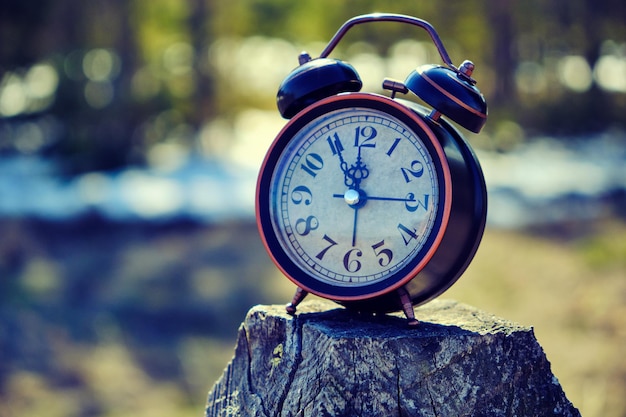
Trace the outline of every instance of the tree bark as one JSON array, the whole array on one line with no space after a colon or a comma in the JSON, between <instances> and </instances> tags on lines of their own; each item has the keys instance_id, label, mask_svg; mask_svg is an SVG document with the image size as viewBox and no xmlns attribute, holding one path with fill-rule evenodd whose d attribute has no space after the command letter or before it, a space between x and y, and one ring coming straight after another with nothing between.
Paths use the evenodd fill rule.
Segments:
<instances>
[{"instance_id":1,"label":"tree bark","mask_svg":"<svg viewBox=\"0 0 626 417\"><path fill-rule=\"evenodd\" d=\"M576 416L581 415L567 399L558 381L550 370L550 365L532 330L454 301L433 301L417 309L417 317L421 322L417 329L408 328L401 315L370 317L358 316L330 302L313 300L302 304L296 317L287 316L282 306L257 306L251 309L240 328L234 356L209 394L205 417L248 416L266 417L283 416Z\"/></svg>"}]
</instances>

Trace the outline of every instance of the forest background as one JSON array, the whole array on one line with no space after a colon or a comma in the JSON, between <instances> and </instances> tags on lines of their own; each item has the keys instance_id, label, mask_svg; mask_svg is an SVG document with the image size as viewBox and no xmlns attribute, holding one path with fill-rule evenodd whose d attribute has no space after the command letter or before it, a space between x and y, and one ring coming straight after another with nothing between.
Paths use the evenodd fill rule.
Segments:
<instances>
[{"instance_id":1,"label":"forest background","mask_svg":"<svg viewBox=\"0 0 626 417\"><path fill-rule=\"evenodd\" d=\"M475 78L489 105L489 120L481 135L466 134L481 159L490 191L490 222L475 262L447 296L533 327L569 398L585 416L626 416L626 363L620 350L626 345L626 149L626 5L622 0L436 1L140 0L4 0L0 10L0 417L14 417L45 413L49 416L188 416L202 414L206 393L230 358L238 326L252 304L286 302L294 289L270 262L258 238L253 219L254 179L264 152L283 123L274 104L279 83L296 65L301 49L316 57L344 21L358 14L383 11L417 16L434 25L455 64L470 58L476 65ZM382 77L402 79L417 65L441 62L426 33L412 26L383 23L353 28L332 55L352 63L363 78L365 91L381 92Z\"/></svg>"}]
</instances>

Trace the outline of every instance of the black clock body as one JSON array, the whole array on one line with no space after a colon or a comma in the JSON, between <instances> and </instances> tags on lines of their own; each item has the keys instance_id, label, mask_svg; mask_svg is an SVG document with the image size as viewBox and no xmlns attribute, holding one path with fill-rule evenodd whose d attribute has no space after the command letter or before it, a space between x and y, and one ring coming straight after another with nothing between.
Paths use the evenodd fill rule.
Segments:
<instances>
[{"instance_id":1,"label":"black clock body","mask_svg":"<svg viewBox=\"0 0 626 417\"><path fill-rule=\"evenodd\" d=\"M322 99L306 108L291 119L275 140L267 154L259 175L257 187L257 222L264 245L278 268L301 289L338 302L351 309L367 312L392 312L406 307L397 290L407 293L413 305L422 304L441 294L459 278L474 257L484 231L487 208L486 188L480 165L470 146L453 126L442 118L431 120L429 110L413 102L394 99L375 94L350 92ZM295 222L315 218L315 230L294 227L294 219L286 226L280 217L289 217L290 203L294 210L304 206L303 199L317 200L338 197L348 186L340 181L345 179L341 172L332 148L313 162L322 170L336 170L340 180L314 191L308 189L305 193L297 193L297 182L278 184L285 172L307 168L304 162L309 154L304 151L295 159L285 155L294 140L304 142L303 136L314 136L316 129L302 133L316 120L338 111L349 113L353 110L369 110L401 122L402 129L409 129L421 142L421 150L430 155L429 162L424 163L431 166L437 192L436 210L431 213L432 221L422 228L425 236L420 244L403 257L403 261L381 278L372 278L370 282L352 284L345 279L335 285L330 273L320 276L315 270L351 269L355 261L365 263L367 252L372 243L399 241L398 234L405 234L403 242L412 238L393 227L374 232L368 243L352 242L352 246L363 247L360 258L354 257L347 242L342 252L344 262L328 266L323 263L328 254L323 250L338 251L341 246L335 236L337 227L325 230L322 225L327 217L332 218L342 215L349 234L353 218L355 231L357 222L368 215L368 210L378 210L375 215L391 224L415 230L421 228L410 226L410 220L394 220L385 207L393 208L402 203L395 201L377 201L365 192L372 177L365 178L360 185L363 205L353 204L351 208L338 198L337 207L325 212L306 212ZM306 244L296 244L297 249L289 248L295 239L303 241L315 240L318 246L308 254L297 254ZM388 153L395 141L384 143L379 135L371 144ZM373 147L365 149L365 142L357 149L367 165L367 155L377 150ZM373 262L386 263L389 257L379 253L369 251ZM385 179L391 186L395 180L404 183L408 178L398 174ZM334 131L321 129L322 141L329 141ZM369 163L368 174L377 175L377 165ZM301 257L319 264L307 268ZM350 136L343 146L354 145ZM374 194L385 194L380 185ZM284 200L284 214L278 207ZM397 249L387 249L390 256ZM351 213L360 210L359 218ZM402 216L413 214L401 210ZM292 167L280 167L288 162ZM345 214L339 214L345 204ZM297 207L289 198L299 202ZM355 280L362 277L354 273ZM407 209L414 208L406 202Z\"/></svg>"}]
</instances>

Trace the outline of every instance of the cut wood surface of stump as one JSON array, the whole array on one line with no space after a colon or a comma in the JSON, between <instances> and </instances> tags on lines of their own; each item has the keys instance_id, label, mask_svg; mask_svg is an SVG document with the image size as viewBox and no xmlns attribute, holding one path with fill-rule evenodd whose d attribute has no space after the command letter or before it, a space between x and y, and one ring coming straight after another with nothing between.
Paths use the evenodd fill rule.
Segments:
<instances>
[{"instance_id":1,"label":"cut wood surface of stump","mask_svg":"<svg viewBox=\"0 0 626 417\"><path fill-rule=\"evenodd\" d=\"M522 326L451 300L436 300L416 309L420 325L416 328L408 328L405 319L398 315L372 317L357 315L331 302L313 300L302 304L295 318L285 313L284 306L256 306L250 310L240 328L233 358L209 394L205 417L248 416L266 417L289 416L425 416L580 416L579 412L567 399L556 377L552 374L549 363L531 328Z\"/></svg>"}]
</instances>

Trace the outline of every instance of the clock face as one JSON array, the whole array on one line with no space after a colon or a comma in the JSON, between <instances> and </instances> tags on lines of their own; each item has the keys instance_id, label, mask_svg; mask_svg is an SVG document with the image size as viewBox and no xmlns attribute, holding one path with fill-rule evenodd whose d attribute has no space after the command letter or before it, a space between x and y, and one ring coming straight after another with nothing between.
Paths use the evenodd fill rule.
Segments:
<instances>
[{"instance_id":1,"label":"clock face","mask_svg":"<svg viewBox=\"0 0 626 417\"><path fill-rule=\"evenodd\" d=\"M319 295L339 300L364 299L395 289L414 277L424 266L437 248L446 225L450 209L450 174L443 152L430 128L416 115L390 99L370 94L353 94L325 99L292 119L279 135L270 149L260 174L257 199L257 215L264 241L274 260L287 276L299 286Z\"/></svg>"}]
</instances>

